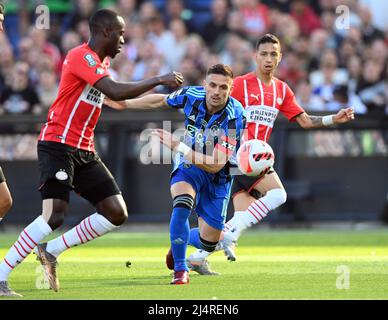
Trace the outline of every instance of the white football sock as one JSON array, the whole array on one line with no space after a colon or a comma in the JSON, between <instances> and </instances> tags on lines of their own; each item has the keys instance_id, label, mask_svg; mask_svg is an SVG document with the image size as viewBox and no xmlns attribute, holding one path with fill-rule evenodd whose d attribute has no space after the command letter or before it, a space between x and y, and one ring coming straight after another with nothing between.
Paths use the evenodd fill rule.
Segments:
<instances>
[{"instance_id":1,"label":"white football sock","mask_svg":"<svg viewBox=\"0 0 388 320\"><path fill-rule=\"evenodd\" d=\"M22 231L18 239L11 248L0 265L0 281L7 281L9 275L12 270L25 259L37 244L48 235L53 231L41 215L30 224Z\"/></svg>"},{"instance_id":2,"label":"white football sock","mask_svg":"<svg viewBox=\"0 0 388 320\"><path fill-rule=\"evenodd\" d=\"M225 224L224 233L225 231L225 237L228 237L235 241L237 241L241 235L244 230L258 223L267 216L268 213L281 205L285 202L287 197L286 193L283 189L278 188L269 190L265 196L251 203L251 204L246 211L240 211L235 213L234 217Z\"/></svg>"},{"instance_id":3,"label":"white football sock","mask_svg":"<svg viewBox=\"0 0 388 320\"><path fill-rule=\"evenodd\" d=\"M86 218L79 224L70 230L58 237L48 242L46 250L53 255L57 257L64 251L72 247L88 242L109 232L113 230L118 228L119 226L114 225L103 216L97 213L96 213Z\"/></svg>"},{"instance_id":4,"label":"white football sock","mask_svg":"<svg viewBox=\"0 0 388 320\"><path fill-rule=\"evenodd\" d=\"M197 261L202 261L208 257L211 253L201 249L198 249L188 257L188 260L196 262Z\"/></svg>"}]
</instances>

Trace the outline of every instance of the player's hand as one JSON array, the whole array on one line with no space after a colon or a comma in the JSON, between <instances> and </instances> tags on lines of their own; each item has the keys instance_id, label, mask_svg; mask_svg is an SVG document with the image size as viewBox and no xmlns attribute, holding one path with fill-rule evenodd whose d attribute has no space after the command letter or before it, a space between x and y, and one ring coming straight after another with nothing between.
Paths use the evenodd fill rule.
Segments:
<instances>
[{"instance_id":1,"label":"player's hand","mask_svg":"<svg viewBox=\"0 0 388 320\"><path fill-rule=\"evenodd\" d=\"M174 71L174 72L169 73L162 76L160 76L160 81L162 85L171 86L171 87L180 86L183 84L184 80L184 78L182 74Z\"/></svg>"},{"instance_id":2,"label":"player's hand","mask_svg":"<svg viewBox=\"0 0 388 320\"><path fill-rule=\"evenodd\" d=\"M161 142L162 143L172 150L173 150L179 145L180 141L180 140L169 132L165 130L161 129L154 129L152 133L153 135L158 136Z\"/></svg>"},{"instance_id":3,"label":"player's hand","mask_svg":"<svg viewBox=\"0 0 388 320\"><path fill-rule=\"evenodd\" d=\"M339 110L335 116L334 115L333 120L335 124L339 124L349 122L349 121L354 120L354 109L351 107L350 107L343 109Z\"/></svg>"}]
</instances>

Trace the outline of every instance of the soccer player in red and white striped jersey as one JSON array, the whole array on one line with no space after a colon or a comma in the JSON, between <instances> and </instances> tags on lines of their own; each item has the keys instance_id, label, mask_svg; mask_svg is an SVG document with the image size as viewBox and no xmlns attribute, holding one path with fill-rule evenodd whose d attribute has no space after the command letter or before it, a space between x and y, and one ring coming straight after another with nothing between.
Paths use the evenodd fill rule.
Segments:
<instances>
[{"instance_id":1,"label":"soccer player in red and white striped jersey","mask_svg":"<svg viewBox=\"0 0 388 320\"><path fill-rule=\"evenodd\" d=\"M274 73L282 57L280 41L277 37L271 34L266 34L256 42L256 60L257 70L234 79L234 87L231 95L241 102L246 111L247 123L247 129L244 134L244 140L258 139L265 141L269 140L274 124L279 112L286 116L288 120L297 122L303 129L315 128L344 123L354 119L354 110L350 107L339 110L336 114L324 116L314 116L307 114L303 108L296 102L295 95L286 83L274 77ZM240 175L235 177L232 188L232 194L235 213L233 218L225 224L224 233L224 239L220 241L221 245L218 249L223 249L228 259L232 261L236 259L234 248L235 244L243 231L264 219L270 212L285 203L287 196L286 192L276 172L272 169L263 176L257 177L251 177ZM195 271L205 274L208 263L203 263L208 253L198 251L189 257L189 263Z\"/></svg>"},{"instance_id":2,"label":"soccer player in red and white striped jersey","mask_svg":"<svg viewBox=\"0 0 388 320\"><path fill-rule=\"evenodd\" d=\"M63 66L58 96L49 110L47 123L43 126L38 143L38 162L41 173L40 190L43 202L43 213L25 228L0 264L0 296L19 296L8 287L8 278L11 271L27 257L30 252L34 250L43 266L51 288L56 292L60 288L56 273L57 257L65 250L92 240L118 228L127 219L127 209L123 198L114 178L94 150L94 130L100 115L105 95L113 101L133 98L159 85L177 86L183 83L182 75L175 72L143 81L127 83L116 83L109 75L109 57L113 58L119 53L124 41L125 20L112 10L100 9L92 16L89 23L91 34L89 42L73 49L66 56ZM41 240L62 224L68 206L70 190L74 190L96 207L97 212L84 219L81 223L59 237L47 243L39 244Z\"/></svg>"}]
</instances>

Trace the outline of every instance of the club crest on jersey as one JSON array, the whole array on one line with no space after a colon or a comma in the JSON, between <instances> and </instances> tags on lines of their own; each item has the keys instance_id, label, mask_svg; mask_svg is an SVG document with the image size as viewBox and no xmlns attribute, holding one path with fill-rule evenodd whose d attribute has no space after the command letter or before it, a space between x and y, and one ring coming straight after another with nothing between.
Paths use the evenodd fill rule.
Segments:
<instances>
[{"instance_id":1,"label":"club crest on jersey","mask_svg":"<svg viewBox=\"0 0 388 320\"><path fill-rule=\"evenodd\" d=\"M89 66L92 67L96 66L97 64L97 63L93 57L92 54L89 53L85 55L84 58L88 63Z\"/></svg>"},{"instance_id":2,"label":"club crest on jersey","mask_svg":"<svg viewBox=\"0 0 388 320\"><path fill-rule=\"evenodd\" d=\"M61 180L59 181L64 181L68 179L68 175L65 171L64 169L60 169L55 175L56 179Z\"/></svg>"},{"instance_id":3,"label":"club crest on jersey","mask_svg":"<svg viewBox=\"0 0 388 320\"><path fill-rule=\"evenodd\" d=\"M210 134L213 136L218 136L220 131L220 127L216 124L215 124L211 126L210 130Z\"/></svg>"}]
</instances>

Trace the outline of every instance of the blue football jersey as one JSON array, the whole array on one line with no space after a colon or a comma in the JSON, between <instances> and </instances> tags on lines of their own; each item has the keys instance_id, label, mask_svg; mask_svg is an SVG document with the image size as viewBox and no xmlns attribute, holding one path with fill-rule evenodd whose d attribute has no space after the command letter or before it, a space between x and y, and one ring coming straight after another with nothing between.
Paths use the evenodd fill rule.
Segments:
<instances>
[{"instance_id":1,"label":"blue football jersey","mask_svg":"<svg viewBox=\"0 0 388 320\"><path fill-rule=\"evenodd\" d=\"M212 155L215 147L219 143L223 142L219 140L236 140L235 150L239 149L242 134L245 127L245 112L240 102L229 96L225 107L217 113L211 114L207 113L206 104L205 91L204 87L198 86L190 86L181 88L167 96L166 101L169 106L182 109L185 115L185 128L184 143L193 148L196 152L200 152L207 155ZM229 171L230 163L228 162L223 169L215 174L208 173L216 183L222 183L230 180L230 176ZM178 153L174 163L174 171L181 163L190 163L184 158L182 154Z\"/></svg>"}]
</instances>

